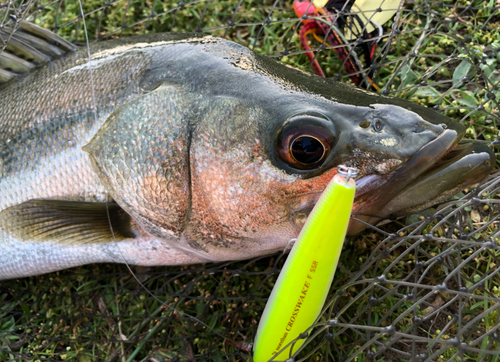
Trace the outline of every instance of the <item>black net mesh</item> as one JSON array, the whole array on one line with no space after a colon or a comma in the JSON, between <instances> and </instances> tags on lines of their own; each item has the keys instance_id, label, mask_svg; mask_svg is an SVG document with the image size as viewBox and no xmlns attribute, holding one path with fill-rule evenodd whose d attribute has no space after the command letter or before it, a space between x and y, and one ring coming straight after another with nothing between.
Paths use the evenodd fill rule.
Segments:
<instances>
[{"instance_id":1,"label":"black net mesh","mask_svg":"<svg viewBox=\"0 0 500 362\"><path fill-rule=\"evenodd\" d=\"M293 357L295 361L500 361L500 234L499 230L500 174L496 173L479 185L423 212L391 217L381 224L346 240L334 282L321 317L309 332L306 343ZM127 269L125 265L91 265L42 276L2 282L0 286L0 361L31 361L62 360L95 361L248 360L260 316L285 258L279 255L242 262L198 266ZM467 137L484 141L497 151L499 114L500 8L496 1L421 1L402 1L397 15L383 25L371 65L360 54L358 72L373 79L380 92L406 98L435 109L467 126ZM37 23L80 45L85 45L84 18L90 41L150 32L179 31L201 31L228 38L292 65L313 71L298 34L303 24L294 12L291 1L249 0L172 2L134 0L114 1L82 0L83 16L78 1L7 1L0 4L0 27L14 27L22 18ZM353 82L336 50L340 46L312 38L310 45L325 75ZM372 39L347 37L345 27L339 31L344 34L347 52L354 52ZM340 2L339 13L346 19L360 13ZM315 20L332 28L328 16L317 15Z\"/></svg>"}]
</instances>

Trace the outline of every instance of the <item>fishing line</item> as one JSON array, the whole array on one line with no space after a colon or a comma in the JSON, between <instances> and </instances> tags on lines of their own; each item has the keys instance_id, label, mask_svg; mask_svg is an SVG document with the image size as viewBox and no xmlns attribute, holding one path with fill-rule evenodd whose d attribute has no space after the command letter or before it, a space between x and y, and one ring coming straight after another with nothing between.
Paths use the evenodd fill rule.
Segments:
<instances>
[{"instance_id":1,"label":"fishing line","mask_svg":"<svg viewBox=\"0 0 500 362\"><path fill-rule=\"evenodd\" d=\"M160 303L163 306L174 312L177 312L180 316L184 316L200 324L220 337L237 345L237 342L228 337L221 334L204 322L195 317L167 304L154 295L138 278L131 268L123 254L117 241L115 235L112 225L109 209L109 196L107 190L105 192L105 198L106 212L113 240L120 255L129 272L140 286L154 299ZM92 93L92 100L94 111L94 116L96 123L98 122L96 101L93 78L93 69L91 59L90 49L85 18L82 6L81 0L78 0L79 2L81 16L84 29L89 65L90 80Z\"/></svg>"}]
</instances>

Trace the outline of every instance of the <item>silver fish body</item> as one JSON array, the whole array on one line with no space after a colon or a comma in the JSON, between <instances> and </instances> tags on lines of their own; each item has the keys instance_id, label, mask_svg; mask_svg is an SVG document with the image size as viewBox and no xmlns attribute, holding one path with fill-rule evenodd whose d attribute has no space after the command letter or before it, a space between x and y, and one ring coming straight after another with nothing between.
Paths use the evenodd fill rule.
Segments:
<instances>
[{"instance_id":1,"label":"silver fish body","mask_svg":"<svg viewBox=\"0 0 500 362\"><path fill-rule=\"evenodd\" d=\"M445 198L488 175L494 162L492 152L473 142L461 142L463 127L436 113L403 100L380 96L304 73L257 54L236 43L214 37L191 34L155 34L117 40L91 45L89 60L86 48L69 54L0 87L0 279L29 276L94 262L125 262L140 265L177 265L249 258L278 251L299 232L309 211L341 162L361 169L355 211L374 215L363 218L374 224L381 215L427 206L438 198ZM446 183L428 195L422 194L436 178ZM364 228L359 222L350 224L351 234Z\"/></svg>"}]
</instances>

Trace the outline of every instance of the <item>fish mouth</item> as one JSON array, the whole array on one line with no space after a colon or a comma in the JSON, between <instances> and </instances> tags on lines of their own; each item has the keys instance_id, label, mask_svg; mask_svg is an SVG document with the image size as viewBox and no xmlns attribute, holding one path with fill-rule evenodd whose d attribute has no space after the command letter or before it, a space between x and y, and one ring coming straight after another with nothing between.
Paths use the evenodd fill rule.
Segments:
<instances>
[{"instance_id":1,"label":"fish mouth","mask_svg":"<svg viewBox=\"0 0 500 362\"><path fill-rule=\"evenodd\" d=\"M404 165L397 170L387 175L367 175L357 180L357 189L353 211L353 216L361 221L350 221L348 234L355 234L366 228L366 224L374 224L380 220L400 213L424 209L445 200L469 186L481 180L493 170L495 163L495 156L491 149L481 142L468 140L461 140L462 136L458 134L456 130L448 129L443 131L440 135L417 151Z\"/></svg>"}]
</instances>

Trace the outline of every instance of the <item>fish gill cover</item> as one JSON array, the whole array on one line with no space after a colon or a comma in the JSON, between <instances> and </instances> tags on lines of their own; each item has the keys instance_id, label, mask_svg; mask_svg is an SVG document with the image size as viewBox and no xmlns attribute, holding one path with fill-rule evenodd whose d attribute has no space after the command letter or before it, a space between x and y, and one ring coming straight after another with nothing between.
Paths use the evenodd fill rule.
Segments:
<instances>
[{"instance_id":1,"label":"fish gill cover","mask_svg":"<svg viewBox=\"0 0 500 362\"><path fill-rule=\"evenodd\" d=\"M293 360L334 361L500 361L500 235L499 228L500 173L495 173L481 183L426 211L401 215L347 239L324 311ZM142 268L108 264L89 265L46 275L0 282L0 361L181 361L185 360L236 361L249 359L259 319L284 260L283 254L246 261L199 266ZM396 15L384 24L370 67L360 54L358 73L371 76L381 93L401 97L437 110L466 126L466 138L479 140L495 149L498 164L500 10L498 1L403 1ZM93 41L144 33L172 31L201 31L233 40L266 55L309 72L313 71L298 34L303 24L297 17L290 1L241 0L219 1L211 0L179 1L82 1L83 17L77 1L7 1L0 2L0 27L17 28L21 20L28 20L54 31L71 42L84 46L86 36ZM353 83L332 43L321 44L320 37L308 41L325 76ZM343 30L349 51L363 49L364 38L347 37ZM349 17L357 14L355 9L342 5L337 16ZM333 29L326 16L316 14L315 19Z\"/></svg>"}]
</instances>

